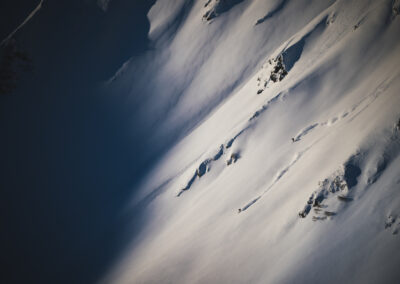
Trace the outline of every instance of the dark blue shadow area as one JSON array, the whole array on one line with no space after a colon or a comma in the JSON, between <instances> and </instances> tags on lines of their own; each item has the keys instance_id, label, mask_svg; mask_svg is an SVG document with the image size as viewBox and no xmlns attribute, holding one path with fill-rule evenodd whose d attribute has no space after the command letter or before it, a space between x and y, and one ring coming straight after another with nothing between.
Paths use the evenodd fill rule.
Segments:
<instances>
[{"instance_id":1,"label":"dark blue shadow area","mask_svg":"<svg viewBox=\"0 0 400 284\"><path fill-rule=\"evenodd\" d=\"M303 51L306 40L306 37L304 37L295 44L291 46L282 53L283 57L283 61L286 71L289 72L297 61L299 60L301 55Z\"/></svg>"},{"instance_id":2,"label":"dark blue shadow area","mask_svg":"<svg viewBox=\"0 0 400 284\"><path fill-rule=\"evenodd\" d=\"M149 27L146 15L154 1L111 0L108 13L104 13L91 1L47 1L38 15L16 35L16 40L32 57L33 71L24 73L13 94L0 96L0 128L2 132L0 143L1 168L0 185L2 195L0 210L3 231L0 237L2 276L2 283L94 283L101 278L124 247L124 232L139 230L146 218L140 214L142 208L136 210L132 224L132 216L121 216L121 211L128 202L136 186L161 153L150 152L145 137L140 137L141 129L132 128L132 115L127 107L121 108L124 103L123 97L102 93L94 87L99 81L112 75L121 64L130 57L140 55L148 48L147 34ZM1 10L0 16L12 10Z\"/></svg>"},{"instance_id":3,"label":"dark blue shadow area","mask_svg":"<svg viewBox=\"0 0 400 284\"><path fill-rule=\"evenodd\" d=\"M283 62L285 66L286 71L288 72L292 69L294 65L300 58L304 48L306 42L310 36L316 33L322 33L326 26L326 21L327 17L326 17L320 21L310 32L305 35L297 42L286 49L282 52L283 58Z\"/></svg>"},{"instance_id":4,"label":"dark blue shadow area","mask_svg":"<svg viewBox=\"0 0 400 284\"><path fill-rule=\"evenodd\" d=\"M350 162L345 165L345 169L344 178L347 184L349 189L350 189L358 184L357 180L358 178L361 174L361 169L356 165L350 163Z\"/></svg>"},{"instance_id":5,"label":"dark blue shadow area","mask_svg":"<svg viewBox=\"0 0 400 284\"><path fill-rule=\"evenodd\" d=\"M0 43L4 39L18 26L23 22L23 21L33 10L39 4L40 0L9 0L7 1L1 1L0 4Z\"/></svg>"},{"instance_id":6,"label":"dark blue shadow area","mask_svg":"<svg viewBox=\"0 0 400 284\"><path fill-rule=\"evenodd\" d=\"M31 12L38 4L40 0L9 0L7 1L1 1L0 4L0 42L9 35Z\"/></svg>"},{"instance_id":7,"label":"dark blue shadow area","mask_svg":"<svg viewBox=\"0 0 400 284\"><path fill-rule=\"evenodd\" d=\"M223 13L228 11L236 5L244 1L245 0L221 0L223 1L219 1L216 5L216 7L215 9L217 14L219 15Z\"/></svg>"}]
</instances>

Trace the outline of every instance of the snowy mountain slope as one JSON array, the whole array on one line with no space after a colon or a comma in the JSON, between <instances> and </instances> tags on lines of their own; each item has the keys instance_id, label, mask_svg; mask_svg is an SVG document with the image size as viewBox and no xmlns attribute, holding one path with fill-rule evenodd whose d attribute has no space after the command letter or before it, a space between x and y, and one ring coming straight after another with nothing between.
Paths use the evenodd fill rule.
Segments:
<instances>
[{"instance_id":1,"label":"snowy mountain slope","mask_svg":"<svg viewBox=\"0 0 400 284\"><path fill-rule=\"evenodd\" d=\"M138 116L152 132L154 141L173 135L180 138L148 176L139 194L133 197L132 208L145 201L146 226L104 281L116 283L315 283L322 281L329 283L397 283L400 277L397 267L400 262L400 156L400 68L400 24L398 1L179 1L159 0L148 13L151 24L150 37L154 43L154 49L146 58L129 60L108 84L108 88L124 91L143 86L145 97L131 99L139 103ZM138 85L128 83L140 73L146 78Z\"/></svg>"},{"instance_id":2,"label":"snowy mountain slope","mask_svg":"<svg viewBox=\"0 0 400 284\"><path fill-rule=\"evenodd\" d=\"M0 42L0 46L4 46L16 33L34 17L36 13L38 13L40 9L41 9L43 4L43 0L41 0L32 12L24 19L22 23L15 28L9 35Z\"/></svg>"}]
</instances>

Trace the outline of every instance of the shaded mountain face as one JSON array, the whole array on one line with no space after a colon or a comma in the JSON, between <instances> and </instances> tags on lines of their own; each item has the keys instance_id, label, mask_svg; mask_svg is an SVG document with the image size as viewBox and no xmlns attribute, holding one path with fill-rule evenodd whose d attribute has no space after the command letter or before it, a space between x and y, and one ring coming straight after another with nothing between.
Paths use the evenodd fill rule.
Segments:
<instances>
[{"instance_id":1,"label":"shaded mountain face","mask_svg":"<svg viewBox=\"0 0 400 284\"><path fill-rule=\"evenodd\" d=\"M7 95L12 93L15 89L22 73L28 71L32 70L32 64L31 60L26 52L25 52L17 45L16 41L12 39L5 44L1 49L0 62L0 95Z\"/></svg>"},{"instance_id":2,"label":"shaded mountain face","mask_svg":"<svg viewBox=\"0 0 400 284\"><path fill-rule=\"evenodd\" d=\"M44 1L42 7L2 47L0 71L0 112L2 175L0 186L4 191L1 207L7 233L0 236L8 283L313 283L322 280L328 283L396 283L399 278L400 186L400 95L400 35L399 1L333 0L204 0L106 1L89 0L85 1ZM6 13L18 15L0 30L5 38L29 16L40 1L24 1L21 10Z\"/></svg>"},{"instance_id":3,"label":"shaded mountain face","mask_svg":"<svg viewBox=\"0 0 400 284\"><path fill-rule=\"evenodd\" d=\"M140 226L141 218L136 218L133 224L121 215L120 209L125 206L155 155L150 151L145 151L146 143L140 134L141 130L133 125L131 111L120 107L125 99L117 94L109 94L98 87L129 58L142 53L148 46L147 36L149 25L146 15L154 1L110 1L107 12L103 12L94 1L44 1L41 9L0 49L0 128L3 134L0 140L1 170L1 211L5 234L1 235L1 245L2 283L96 283L123 246L123 232L135 226ZM0 5L0 20L11 19L6 25L1 25L2 40L14 31L38 5L39 1L3 1Z\"/></svg>"}]
</instances>

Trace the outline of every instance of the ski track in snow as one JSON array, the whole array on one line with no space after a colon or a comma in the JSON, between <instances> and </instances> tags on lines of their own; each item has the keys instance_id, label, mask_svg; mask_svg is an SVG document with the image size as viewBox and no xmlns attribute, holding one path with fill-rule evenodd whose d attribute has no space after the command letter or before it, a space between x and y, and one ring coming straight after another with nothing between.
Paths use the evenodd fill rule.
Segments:
<instances>
[{"instance_id":1,"label":"ski track in snow","mask_svg":"<svg viewBox=\"0 0 400 284\"><path fill-rule=\"evenodd\" d=\"M382 148L378 153L379 160L374 160L369 153L374 153L373 149L376 145L361 148L357 153L350 156L340 169L324 180L319 183L320 188L312 193L303 210L298 213L301 218L306 218L309 213L314 209L313 221L321 221L329 219L338 214L354 202L362 198L363 194L375 183L376 183L384 171L389 165L400 153L400 128L397 124L392 131L392 134L388 138ZM385 225L385 229L389 228L393 225L396 218L395 216L389 215ZM373 172L364 169L362 165L369 161L373 162L372 163ZM357 193L357 185L362 182L361 176L365 176L366 183L361 184ZM393 226L392 234L397 234L400 227ZM333 207L335 211L326 211L328 207ZM323 203L327 200L329 205ZM337 197L335 200L331 197ZM320 214L324 214L321 218Z\"/></svg>"},{"instance_id":2,"label":"ski track in snow","mask_svg":"<svg viewBox=\"0 0 400 284\"><path fill-rule=\"evenodd\" d=\"M359 115L369 107L388 87L392 81L393 77L382 81L378 86L373 92L362 99L349 110L344 111L339 115L337 115L330 119L321 123L315 123L305 128L297 135L293 138L293 142L298 142L305 136L318 127L326 126L329 127L333 125L341 119L343 119L347 117L349 122ZM310 148L321 140L320 138L310 146L301 152L297 153L291 163L282 170L283 171L278 172L277 177L267 189L260 195L238 210L242 212L248 209L264 196L290 169ZM279 94L272 99L252 116L249 121L253 120L257 117L267 109L270 102L277 100L281 94Z\"/></svg>"},{"instance_id":3,"label":"ski track in snow","mask_svg":"<svg viewBox=\"0 0 400 284\"><path fill-rule=\"evenodd\" d=\"M311 149L313 145L320 141L317 141L312 145L308 147L304 150L298 153L297 152L291 162L276 174L276 177L270 185L257 197L248 203L240 209L239 208L239 213L248 209L267 194L273 187L276 184L284 177L296 163L300 160L303 155Z\"/></svg>"},{"instance_id":4,"label":"ski track in snow","mask_svg":"<svg viewBox=\"0 0 400 284\"><path fill-rule=\"evenodd\" d=\"M207 158L200 164L198 168L185 187L178 192L177 197L181 196L185 191L189 190L196 179L196 177L200 177L204 175L208 170L202 171L200 168L204 168L203 165L208 169L209 164L213 161L217 161L225 152L224 150L231 148L236 139L242 135L254 125L255 119L268 109L274 103L278 102L278 99L282 97L282 93L280 93L271 99L257 111L255 113L248 121L247 125L242 129L235 135L224 144L220 146L219 154L213 158Z\"/></svg>"},{"instance_id":5,"label":"ski track in snow","mask_svg":"<svg viewBox=\"0 0 400 284\"><path fill-rule=\"evenodd\" d=\"M306 127L297 134L293 139L292 137L293 142L298 142L304 137L319 127L330 127L342 119L348 118L349 122L359 115L364 111L388 88L394 77L382 81L375 90L370 94L364 97L349 110L346 110L323 122L319 123L315 123ZM248 120L248 124L224 145L221 145L219 150L215 157L205 159L199 166L196 171L187 183L185 187L178 192L177 197L181 196L185 192L189 190L197 178L200 178L209 171L210 166L213 161L217 161L225 152L224 150L229 149L233 144L237 138L244 134L247 130L251 128L256 119L260 117L269 107L278 102L290 93L290 91L279 92L279 93L271 99L253 114ZM259 196L244 206L238 211L242 212L248 209L266 194L289 170L303 155L303 154L309 150L311 146L310 146L303 151L296 154L292 162L281 171L278 173L277 177L269 187Z\"/></svg>"},{"instance_id":6,"label":"ski track in snow","mask_svg":"<svg viewBox=\"0 0 400 284\"><path fill-rule=\"evenodd\" d=\"M347 118L349 123L352 121L364 111L386 90L393 80L393 76L392 78L387 79L380 83L376 89L370 94L360 100L357 104L353 105L351 109L343 111L342 112L323 122L317 123L319 122L313 124L306 127L298 134L293 138L293 142L297 142L301 140L305 136L316 129L322 127L328 127L332 126L341 120Z\"/></svg>"}]
</instances>

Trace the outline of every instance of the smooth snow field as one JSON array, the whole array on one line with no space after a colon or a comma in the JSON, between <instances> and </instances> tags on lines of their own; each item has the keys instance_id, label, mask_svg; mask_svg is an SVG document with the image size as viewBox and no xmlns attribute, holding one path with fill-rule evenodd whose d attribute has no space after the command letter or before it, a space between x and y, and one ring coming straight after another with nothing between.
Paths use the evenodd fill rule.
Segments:
<instances>
[{"instance_id":1,"label":"smooth snow field","mask_svg":"<svg viewBox=\"0 0 400 284\"><path fill-rule=\"evenodd\" d=\"M103 283L400 283L400 14L400 0L374 0L157 0L149 12L151 49L145 56L130 59L102 87L117 93L127 93L140 88L144 96L127 97L126 104L135 104L136 117L149 129L151 141L174 141L167 153L149 173L124 212L139 210L145 219L139 235L133 239L117 263L103 278Z\"/></svg>"}]
</instances>

